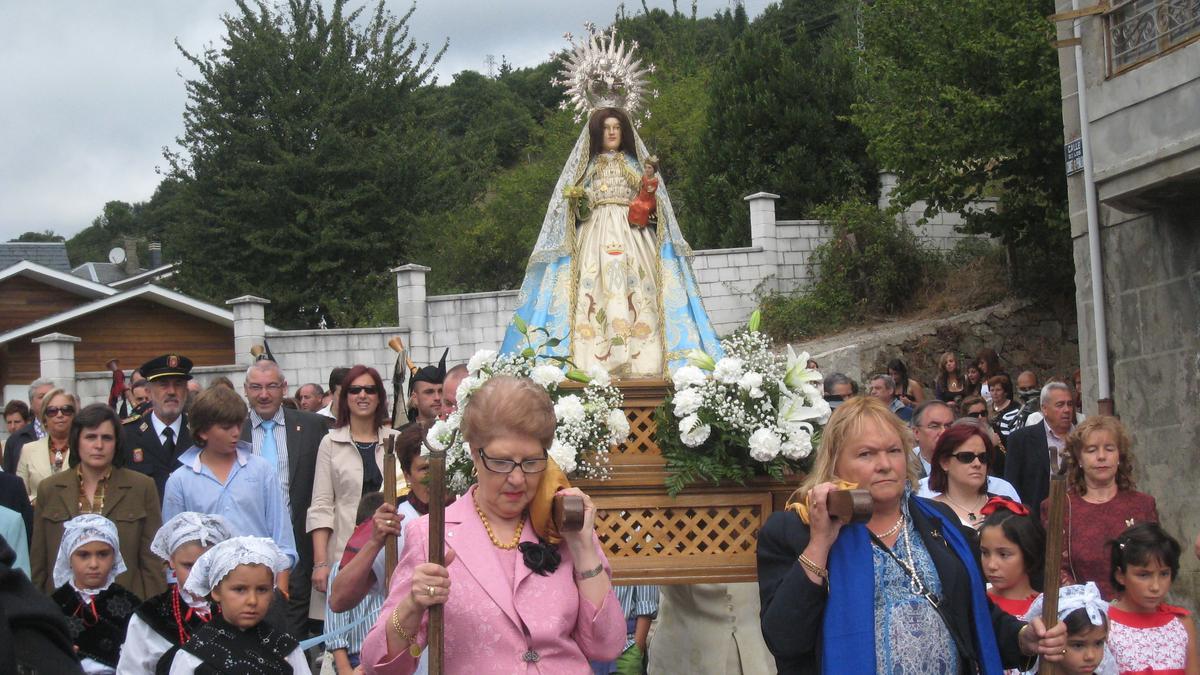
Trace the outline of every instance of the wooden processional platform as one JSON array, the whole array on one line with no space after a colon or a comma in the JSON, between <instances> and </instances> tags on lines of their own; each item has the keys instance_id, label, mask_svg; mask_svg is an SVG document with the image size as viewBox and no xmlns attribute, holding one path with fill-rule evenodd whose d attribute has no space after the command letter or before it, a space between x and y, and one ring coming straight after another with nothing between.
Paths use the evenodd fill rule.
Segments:
<instances>
[{"instance_id":1,"label":"wooden processional platform","mask_svg":"<svg viewBox=\"0 0 1200 675\"><path fill-rule=\"evenodd\" d=\"M756 540L760 528L773 511L781 508L800 480L784 483L765 477L740 485L735 483L718 485L704 484L690 486L674 498L667 495L665 463L655 440L655 410L669 393L672 385L667 379L615 381L624 394L624 408L632 430L627 442L610 450L610 477L605 480L572 480L593 499L597 509L596 531L613 570L615 581L630 584L678 584L752 582L756 580Z\"/></svg>"}]
</instances>

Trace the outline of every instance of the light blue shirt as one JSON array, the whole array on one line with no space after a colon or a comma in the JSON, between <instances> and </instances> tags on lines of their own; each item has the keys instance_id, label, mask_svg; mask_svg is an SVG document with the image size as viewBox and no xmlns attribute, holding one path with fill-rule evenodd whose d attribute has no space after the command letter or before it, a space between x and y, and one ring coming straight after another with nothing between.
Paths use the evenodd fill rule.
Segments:
<instances>
[{"instance_id":1,"label":"light blue shirt","mask_svg":"<svg viewBox=\"0 0 1200 675\"><path fill-rule=\"evenodd\" d=\"M988 475L987 480L986 491L991 494L1006 497L1018 503L1022 502L1013 485L1004 479L994 476ZM931 490L928 486L928 477L920 479L917 489L917 496L932 499L938 496L942 493Z\"/></svg>"},{"instance_id":2,"label":"light blue shirt","mask_svg":"<svg viewBox=\"0 0 1200 675\"><path fill-rule=\"evenodd\" d=\"M164 521L184 511L193 511L223 516L233 528L235 535L269 537L281 548L295 566L298 556L292 528L278 485L277 472L270 462L252 453L249 444L238 442L237 458L225 483L221 483L209 467L205 466L200 459L202 449L195 445L179 457L180 466L169 477L166 484L162 511Z\"/></svg>"},{"instance_id":3,"label":"light blue shirt","mask_svg":"<svg viewBox=\"0 0 1200 675\"><path fill-rule=\"evenodd\" d=\"M16 554L14 567L23 571L27 577L32 578L26 530L21 513L0 505L0 534L9 544Z\"/></svg>"}]
</instances>

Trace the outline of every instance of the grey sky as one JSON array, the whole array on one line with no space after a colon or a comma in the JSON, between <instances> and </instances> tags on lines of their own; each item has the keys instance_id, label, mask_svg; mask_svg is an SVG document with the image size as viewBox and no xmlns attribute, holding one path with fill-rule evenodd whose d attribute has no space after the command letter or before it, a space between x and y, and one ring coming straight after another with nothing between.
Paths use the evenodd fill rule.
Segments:
<instances>
[{"instance_id":1,"label":"grey sky","mask_svg":"<svg viewBox=\"0 0 1200 675\"><path fill-rule=\"evenodd\" d=\"M69 237L90 224L108 200L141 201L149 198L160 179L154 169L163 164L162 151L181 131L185 94L183 77L195 74L173 45L176 38L192 52L221 37L220 15L235 8L233 0L45 0L37 2L0 2L0 235L5 241L26 231L49 229ZM447 36L451 44L438 70L440 82L448 82L451 74L466 69L485 70L484 55L506 56L517 67L534 65L565 45L563 32L581 33L585 20L605 25L613 18L620 0L512 0L505 2L470 0L421 0L410 24L416 41L440 45ZM734 0L698 0L699 15L707 16L731 6ZM749 0L745 3L752 16L761 11L767 0ZM389 5L397 14L406 10L409 3L389 0ZM647 0L648 6L670 8L671 0ZM640 0L626 0L629 11L640 10ZM679 0L680 11L690 12L690 0Z\"/></svg>"}]
</instances>

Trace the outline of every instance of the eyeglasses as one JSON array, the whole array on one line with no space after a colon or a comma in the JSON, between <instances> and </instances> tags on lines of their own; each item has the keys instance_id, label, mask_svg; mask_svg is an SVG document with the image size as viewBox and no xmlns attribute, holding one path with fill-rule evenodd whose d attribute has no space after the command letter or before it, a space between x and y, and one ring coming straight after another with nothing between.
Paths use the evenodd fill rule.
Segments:
<instances>
[{"instance_id":1,"label":"eyeglasses","mask_svg":"<svg viewBox=\"0 0 1200 675\"><path fill-rule=\"evenodd\" d=\"M986 418L987 414L986 410L982 411L968 412L963 415L967 417L982 418Z\"/></svg>"},{"instance_id":2,"label":"eyeglasses","mask_svg":"<svg viewBox=\"0 0 1200 675\"><path fill-rule=\"evenodd\" d=\"M494 458L488 457L481 447L479 453L485 467L490 471L501 474L510 474L519 464L523 473L528 474L540 473L546 470L548 463L548 457L528 459L521 462L516 462L512 460Z\"/></svg>"},{"instance_id":3,"label":"eyeglasses","mask_svg":"<svg viewBox=\"0 0 1200 675\"><path fill-rule=\"evenodd\" d=\"M55 417L60 415L67 416L73 416L76 411L75 407L70 405L63 406L51 406L46 409L45 414L47 418Z\"/></svg>"},{"instance_id":4,"label":"eyeglasses","mask_svg":"<svg viewBox=\"0 0 1200 675\"><path fill-rule=\"evenodd\" d=\"M253 393L260 393L264 390L274 394L283 389L283 384L273 382L265 385L259 384L250 384L246 385L247 390Z\"/></svg>"},{"instance_id":5,"label":"eyeglasses","mask_svg":"<svg viewBox=\"0 0 1200 675\"><path fill-rule=\"evenodd\" d=\"M347 387L347 392L351 395L356 395L360 393L365 393L369 395L376 395L378 391L375 385L353 385Z\"/></svg>"},{"instance_id":6,"label":"eyeglasses","mask_svg":"<svg viewBox=\"0 0 1200 675\"><path fill-rule=\"evenodd\" d=\"M975 453L964 451L963 452L953 453L951 456L964 465L968 465L977 460L985 466L989 464L989 458L987 453Z\"/></svg>"}]
</instances>

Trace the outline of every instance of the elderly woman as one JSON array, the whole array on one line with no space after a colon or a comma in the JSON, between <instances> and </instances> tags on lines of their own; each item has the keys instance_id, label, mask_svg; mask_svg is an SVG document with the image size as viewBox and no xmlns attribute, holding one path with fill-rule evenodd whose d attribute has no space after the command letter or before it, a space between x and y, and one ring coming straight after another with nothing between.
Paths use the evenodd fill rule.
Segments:
<instances>
[{"instance_id":1,"label":"elderly woman","mask_svg":"<svg viewBox=\"0 0 1200 675\"><path fill-rule=\"evenodd\" d=\"M1095 582L1106 600L1112 600L1116 594L1110 577L1111 557L1109 543L1126 529L1134 524L1159 521L1154 496L1136 491L1133 477L1134 461L1130 436L1117 418L1106 416L1093 416L1081 423L1068 438L1066 471L1069 488L1064 517L1065 552L1060 573L1065 584ZM1049 500L1045 500L1040 510L1045 527Z\"/></svg>"},{"instance_id":2,"label":"elderly woman","mask_svg":"<svg viewBox=\"0 0 1200 675\"><path fill-rule=\"evenodd\" d=\"M52 570L63 533L63 524L78 515L87 513L103 515L115 524L119 535L121 553L127 568L117 579L120 584L143 600L165 591L167 586L161 563L151 552L151 543L162 522L157 490L152 478L124 467L121 427L115 411L103 404L88 405L74 417L70 427L68 468L42 481L38 487L31 554L31 564L34 584L48 592L53 590Z\"/></svg>"},{"instance_id":3,"label":"elderly woman","mask_svg":"<svg viewBox=\"0 0 1200 675\"><path fill-rule=\"evenodd\" d=\"M397 567L380 617L364 643L362 661L368 673L412 673L427 638L426 609L437 604L444 604L446 672L590 673L588 661L616 659L625 646L626 624L611 584L608 565L594 533L594 508L590 499L576 488L564 491L581 496L585 505L583 529L564 533L558 546L540 541L528 514L549 465L547 450L554 439L555 417L547 392L530 380L497 375L475 393L464 413L462 428L477 471L478 484L445 511L447 549L444 567L428 562L428 517L423 517L407 529L402 559Z\"/></svg>"},{"instance_id":4,"label":"elderly woman","mask_svg":"<svg viewBox=\"0 0 1200 675\"><path fill-rule=\"evenodd\" d=\"M318 617L323 615L330 566L340 558L355 527L357 511L361 495L382 490L384 446L388 437L399 433L389 427L386 391L379 373L373 368L357 364L348 373L338 395L336 427L325 436L318 449L312 498L307 517L307 529L312 535L314 567L312 578L315 592L310 602L310 616Z\"/></svg>"},{"instance_id":5,"label":"elderly woman","mask_svg":"<svg viewBox=\"0 0 1200 675\"><path fill-rule=\"evenodd\" d=\"M78 399L71 393L63 389L54 389L43 398L38 417L47 434L40 439L26 443L22 449L16 472L18 476L24 480L31 501L36 501L37 490L40 482L64 469L69 451L69 436L73 418L79 409Z\"/></svg>"},{"instance_id":6,"label":"elderly woman","mask_svg":"<svg viewBox=\"0 0 1200 675\"><path fill-rule=\"evenodd\" d=\"M985 595L973 530L961 526L953 512L943 505L913 496L909 486L917 472L907 428L877 399L862 396L838 407L825 429L812 472L793 496L792 508L771 515L758 538L758 560L762 632L781 673L942 673L979 672L1000 674L1002 667L1030 667L1029 657L1039 654L1052 661L1061 660L1065 647L1065 630L1061 624L1047 631L1038 618L1029 626L992 605ZM870 492L874 512L867 524L846 524L830 516L825 503L840 481L848 481Z\"/></svg>"}]
</instances>

